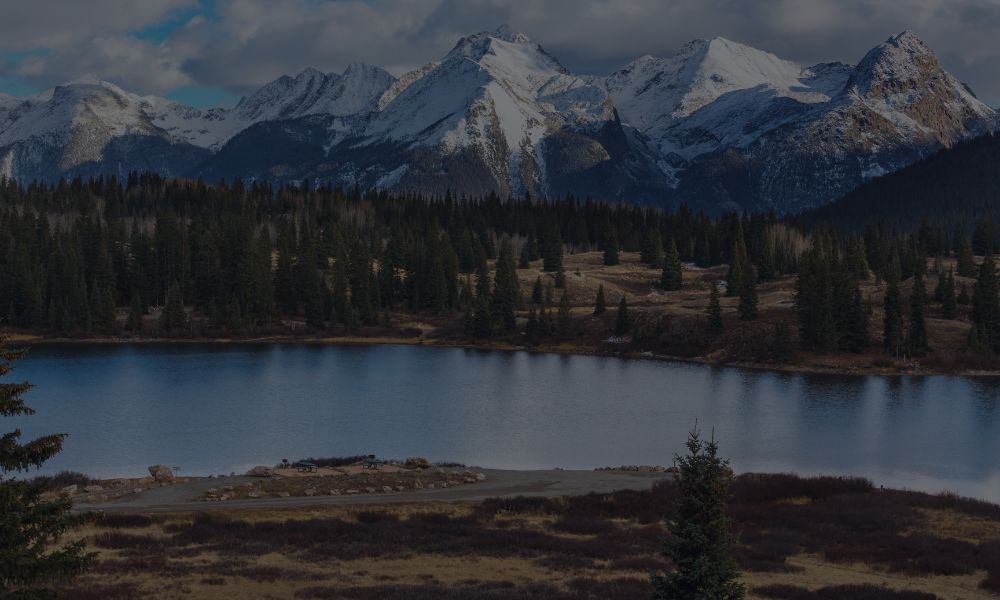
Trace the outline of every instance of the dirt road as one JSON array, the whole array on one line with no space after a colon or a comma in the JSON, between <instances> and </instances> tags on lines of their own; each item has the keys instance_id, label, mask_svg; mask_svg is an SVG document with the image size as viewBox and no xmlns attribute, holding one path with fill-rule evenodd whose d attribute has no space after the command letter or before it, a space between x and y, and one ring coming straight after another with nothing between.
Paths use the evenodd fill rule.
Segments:
<instances>
[{"instance_id":1,"label":"dirt road","mask_svg":"<svg viewBox=\"0 0 1000 600\"><path fill-rule=\"evenodd\" d=\"M592 492L603 493L625 489L648 489L654 482L671 476L663 473L647 473L616 471L543 470L524 471L476 469L486 475L486 481L452 488L410 491L393 494L364 494L358 495L247 499L239 499L221 502L206 502L194 500L209 489L224 486L237 486L257 479L243 476L196 480L150 490L118 500L95 504L78 504L73 508L78 511L129 512L182 512L216 510L288 508L335 504L350 505L427 502L476 501L491 497L516 496L534 496L553 497L584 494Z\"/></svg>"}]
</instances>

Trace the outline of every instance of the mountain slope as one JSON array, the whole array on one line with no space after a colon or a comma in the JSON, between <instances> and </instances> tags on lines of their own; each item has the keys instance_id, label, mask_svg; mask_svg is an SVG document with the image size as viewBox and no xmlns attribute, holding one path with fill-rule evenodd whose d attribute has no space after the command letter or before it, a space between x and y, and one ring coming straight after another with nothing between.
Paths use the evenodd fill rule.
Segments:
<instances>
[{"instance_id":1,"label":"mountain slope","mask_svg":"<svg viewBox=\"0 0 1000 600\"><path fill-rule=\"evenodd\" d=\"M869 225L878 224L910 231L925 220L954 224L960 222L971 223L979 218L992 218L995 223L1000 221L1000 136L988 134L981 137L959 143L892 173L868 181L833 203L803 213L795 218L805 224L815 225L822 224L847 229L859 230Z\"/></svg>"},{"instance_id":2,"label":"mountain slope","mask_svg":"<svg viewBox=\"0 0 1000 600\"><path fill-rule=\"evenodd\" d=\"M229 109L198 109L160 98L133 95L105 82L77 82L31 98L0 97L0 175L27 179L151 169L167 175L260 179L281 183L309 178L331 185L358 185L428 193L561 195L569 193L607 200L689 204L707 211L774 208L779 213L795 212L832 201L873 177L897 170L936 151L997 128L998 115L944 69L929 48L909 31L892 37L866 54L856 66L825 62L808 68L724 38L692 41L670 58L641 57L607 77L576 76L529 37L505 27L462 38L443 58L396 78L380 68L355 63L339 74L310 69L274 80Z\"/></svg>"}]
</instances>

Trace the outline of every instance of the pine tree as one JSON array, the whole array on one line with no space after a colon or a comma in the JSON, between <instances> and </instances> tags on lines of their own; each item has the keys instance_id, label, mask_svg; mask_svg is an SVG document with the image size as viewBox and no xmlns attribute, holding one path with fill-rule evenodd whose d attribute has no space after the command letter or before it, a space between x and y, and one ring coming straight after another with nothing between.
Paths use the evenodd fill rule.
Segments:
<instances>
[{"instance_id":1,"label":"pine tree","mask_svg":"<svg viewBox=\"0 0 1000 600\"><path fill-rule=\"evenodd\" d=\"M603 263L606 266L613 266L619 264L619 241L616 227L613 225L609 225L606 237L604 242Z\"/></svg>"},{"instance_id":2,"label":"pine tree","mask_svg":"<svg viewBox=\"0 0 1000 600\"><path fill-rule=\"evenodd\" d=\"M668 244L666 257L663 262L663 269L661 277L661 286L664 290L673 291L682 289L683 282L682 271L682 266L676 244L672 237Z\"/></svg>"},{"instance_id":3,"label":"pine tree","mask_svg":"<svg viewBox=\"0 0 1000 600\"><path fill-rule=\"evenodd\" d=\"M23 444L19 443L21 432L16 429L3 435L0 447L0 598L44 598L55 597L43 587L82 573L92 560L92 556L84 554L84 541L54 546L54 541L67 532L84 524L86 516L71 514L72 503L69 499L45 500L41 498L42 489L23 477L12 478L8 475L24 473L40 466L61 451L65 434L48 435ZM2 382L0 386L0 416L22 418L35 412L25 404L22 397L32 386L26 382ZM0 339L0 375L8 375L24 352L7 349Z\"/></svg>"},{"instance_id":4,"label":"pine tree","mask_svg":"<svg viewBox=\"0 0 1000 600\"><path fill-rule=\"evenodd\" d=\"M133 333L139 333L142 331L145 308L138 292L133 292L130 310L126 324L126 328Z\"/></svg>"},{"instance_id":5,"label":"pine tree","mask_svg":"<svg viewBox=\"0 0 1000 600\"><path fill-rule=\"evenodd\" d=\"M615 330L615 334L620 336L628 333L632 327L632 320L629 312L625 295L622 294L618 309Z\"/></svg>"},{"instance_id":6,"label":"pine tree","mask_svg":"<svg viewBox=\"0 0 1000 600\"><path fill-rule=\"evenodd\" d=\"M744 598L745 590L739 581L739 571L730 551L733 544L732 521L728 514L728 506L733 475L727 461L718 457L718 444L714 439L705 443L696 428L689 435L687 442L688 455L675 457L679 470L676 482L678 490L674 518L668 526L669 536L664 543L663 554L674 566L674 571L653 577L654 598L658 600L738 600Z\"/></svg>"},{"instance_id":7,"label":"pine tree","mask_svg":"<svg viewBox=\"0 0 1000 600\"><path fill-rule=\"evenodd\" d=\"M732 296L736 296L740 295L743 285L747 283L751 275L755 278L756 276L753 272L753 268L749 258L742 228L737 218L736 233L734 239L732 257L729 270L726 277L727 285L727 295Z\"/></svg>"},{"instance_id":8,"label":"pine tree","mask_svg":"<svg viewBox=\"0 0 1000 600\"><path fill-rule=\"evenodd\" d=\"M953 271L949 271L945 280L944 288L941 295L942 313L942 317L946 319L955 319L957 316L957 309L955 293L955 284Z\"/></svg>"},{"instance_id":9,"label":"pine tree","mask_svg":"<svg viewBox=\"0 0 1000 600\"><path fill-rule=\"evenodd\" d=\"M532 289L531 302L534 305L541 305L543 301L543 295L541 277L537 277Z\"/></svg>"},{"instance_id":10,"label":"pine tree","mask_svg":"<svg viewBox=\"0 0 1000 600\"><path fill-rule=\"evenodd\" d=\"M740 287L739 302L739 312L740 320L747 321L752 321L757 319L758 313L758 298L756 290L756 279L753 268L751 266L745 273L744 281Z\"/></svg>"},{"instance_id":11,"label":"pine tree","mask_svg":"<svg viewBox=\"0 0 1000 600\"><path fill-rule=\"evenodd\" d=\"M944 302L944 292L947 282L947 276L943 269L938 271L938 278L933 295L935 302L940 303Z\"/></svg>"},{"instance_id":12,"label":"pine tree","mask_svg":"<svg viewBox=\"0 0 1000 600\"><path fill-rule=\"evenodd\" d=\"M722 314L720 300L720 294L717 286L713 282L711 289L707 311L709 328L712 332L721 332L723 328Z\"/></svg>"},{"instance_id":13,"label":"pine tree","mask_svg":"<svg viewBox=\"0 0 1000 600\"><path fill-rule=\"evenodd\" d=\"M977 277L977 271L974 259L972 247L968 239L963 237L960 243L959 253L957 263L957 271L959 276L966 277Z\"/></svg>"},{"instance_id":14,"label":"pine tree","mask_svg":"<svg viewBox=\"0 0 1000 600\"><path fill-rule=\"evenodd\" d=\"M958 304L964 306L970 304L971 300L967 285L963 282L956 300Z\"/></svg>"},{"instance_id":15,"label":"pine tree","mask_svg":"<svg viewBox=\"0 0 1000 600\"><path fill-rule=\"evenodd\" d=\"M182 297L180 285L176 282L170 285L167 295L167 302L163 309L160 319L160 327L162 331L169 333L183 329L186 325L187 319Z\"/></svg>"},{"instance_id":16,"label":"pine tree","mask_svg":"<svg viewBox=\"0 0 1000 600\"><path fill-rule=\"evenodd\" d=\"M659 268L663 266L664 254L662 239L658 227L649 227L643 240L640 256L640 261L652 268Z\"/></svg>"},{"instance_id":17,"label":"pine tree","mask_svg":"<svg viewBox=\"0 0 1000 600\"><path fill-rule=\"evenodd\" d=\"M569 337L573 332L573 324L571 310L567 292L564 290L561 297L557 314L557 330L560 336L565 337Z\"/></svg>"},{"instance_id":18,"label":"pine tree","mask_svg":"<svg viewBox=\"0 0 1000 600\"><path fill-rule=\"evenodd\" d=\"M923 276L915 276L910 299L909 327L907 333L907 345L909 353L913 356L923 356L929 349L927 338L925 318L926 289Z\"/></svg>"},{"instance_id":19,"label":"pine tree","mask_svg":"<svg viewBox=\"0 0 1000 600\"><path fill-rule=\"evenodd\" d=\"M594 316L598 316L602 314L606 311L606 304L604 288L603 284L600 284L596 296L594 312L593 311Z\"/></svg>"},{"instance_id":20,"label":"pine tree","mask_svg":"<svg viewBox=\"0 0 1000 600\"><path fill-rule=\"evenodd\" d=\"M888 353L894 356L899 356L903 347L902 314L902 302L900 288L900 270L898 256L894 255L890 264L884 301L883 346Z\"/></svg>"},{"instance_id":21,"label":"pine tree","mask_svg":"<svg viewBox=\"0 0 1000 600\"><path fill-rule=\"evenodd\" d=\"M504 332L515 332L516 324L515 312L520 302L520 291L512 249L509 242L505 240L502 244L500 252L496 265L494 289L491 300L493 313L492 317L498 329Z\"/></svg>"},{"instance_id":22,"label":"pine tree","mask_svg":"<svg viewBox=\"0 0 1000 600\"><path fill-rule=\"evenodd\" d=\"M980 266L979 276L973 291L971 317L977 328L980 341L983 347L992 352L1000 351L1000 299L998 299L998 286L994 259L992 255L987 255Z\"/></svg>"}]
</instances>

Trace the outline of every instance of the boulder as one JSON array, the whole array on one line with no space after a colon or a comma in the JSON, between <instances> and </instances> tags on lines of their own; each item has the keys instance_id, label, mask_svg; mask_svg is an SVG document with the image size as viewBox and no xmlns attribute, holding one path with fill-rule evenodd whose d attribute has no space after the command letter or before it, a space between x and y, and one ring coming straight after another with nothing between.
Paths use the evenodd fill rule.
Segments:
<instances>
[{"instance_id":1,"label":"boulder","mask_svg":"<svg viewBox=\"0 0 1000 600\"><path fill-rule=\"evenodd\" d=\"M346 492L346 494L350 495L354 495L359 494L359 491L355 489L347 489Z\"/></svg>"},{"instance_id":2,"label":"boulder","mask_svg":"<svg viewBox=\"0 0 1000 600\"><path fill-rule=\"evenodd\" d=\"M393 492L394 491L392 487L388 486L383 486L382 490L383 492L388 494Z\"/></svg>"},{"instance_id":3,"label":"boulder","mask_svg":"<svg viewBox=\"0 0 1000 600\"><path fill-rule=\"evenodd\" d=\"M78 486L74 484L62 488L60 491L63 494L67 495L71 495L77 492Z\"/></svg>"},{"instance_id":4,"label":"boulder","mask_svg":"<svg viewBox=\"0 0 1000 600\"><path fill-rule=\"evenodd\" d=\"M281 498L288 498L290 495L290 493L286 491L281 491L277 493L277 496Z\"/></svg>"},{"instance_id":5,"label":"boulder","mask_svg":"<svg viewBox=\"0 0 1000 600\"><path fill-rule=\"evenodd\" d=\"M304 495L310 497L314 496L317 494L317 490L313 488L308 488L304 490Z\"/></svg>"},{"instance_id":6,"label":"boulder","mask_svg":"<svg viewBox=\"0 0 1000 600\"><path fill-rule=\"evenodd\" d=\"M270 477L273 475L273 471L270 467L259 465L261 466L256 466L249 470L245 475L256 477Z\"/></svg>"},{"instance_id":7,"label":"boulder","mask_svg":"<svg viewBox=\"0 0 1000 600\"><path fill-rule=\"evenodd\" d=\"M475 478L476 476L477 481L485 481L487 476L483 473L479 472L480 473L476 473Z\"/></svg>"},{"instance_id":8,"label":"boulder","mask_svg":"<svg viewBox=\"0 0 1000 600\"><path fill-rule=\"evenodd\" d=\"M256 491L251 491L247 493L247 497L253 499L255 499L260 498L260 493Z\"/></svg>"},{"instance_id":9,"label":"boulder","mask_svg":"<svg viewBox=\"0 0 1000 600\"><path fill-rule=\"evenodd\" d=\"M169 466L160 464L162 465L155 465L148 467L150 475L158 482L173 480L173 471Z\"/></svg>"},{"instance_id":10,"label":"boulder","mask_svg":"<svg viewBox=\"0 0 1000 600\"><path fill-rule=\"evenodd\" d=\"M430 468L430 463L426 458L420 457L411 457L406 459L404 463L404 467L408 469L419 469L421 470Z\"/></svg>"},{"instance_id":11,"label":"boulder","mask_svg":"<svg viewBox=\"0 0 1000 600\"><path fill-rule=\"evenodd\" d=\"M85 487L84 486L84 491L88 493L94 493L99 492L103 490L103 487L99 485L89 485Z\"/></svg>"}]
</instances>

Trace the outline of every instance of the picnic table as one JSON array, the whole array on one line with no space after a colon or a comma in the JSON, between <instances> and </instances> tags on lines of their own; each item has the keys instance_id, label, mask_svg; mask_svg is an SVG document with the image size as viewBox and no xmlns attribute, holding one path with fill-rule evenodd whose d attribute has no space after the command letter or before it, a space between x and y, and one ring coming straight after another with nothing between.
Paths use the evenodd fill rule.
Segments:
<instances>
[{"instance_id":1,"label":"picnic table","mask_svg":"<svg viewBox=\"0 0 1000 600\"><path fill-rule=\"evenodd\" d=\"M387 463L385 461L378 459L374 457L368 457L363 464L364 469L374 469L376 470Z\"/></svg>"},{"instance_id":2,"label":"picnic table","mask_svg":"<svg viewBox=\"0 0 1000 600\"><path fill-rule=\"evenodd\" d=\"M317 472L318 468L316 464L306 461L295 462L293 466L297 468L299 472L308 473Z\"/></svg>"}]
</instances>

